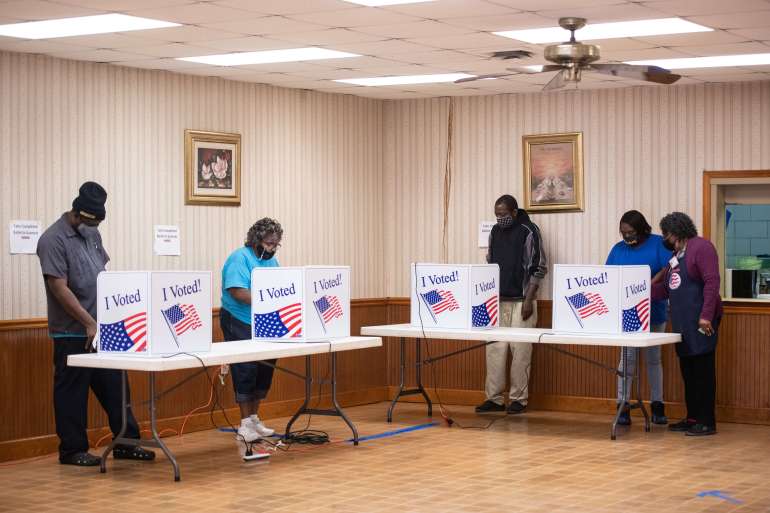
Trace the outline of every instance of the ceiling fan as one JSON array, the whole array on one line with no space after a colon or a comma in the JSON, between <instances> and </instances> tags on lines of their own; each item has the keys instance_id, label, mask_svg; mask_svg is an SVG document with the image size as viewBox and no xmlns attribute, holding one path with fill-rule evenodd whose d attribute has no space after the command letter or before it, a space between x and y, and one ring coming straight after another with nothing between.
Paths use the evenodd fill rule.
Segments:
<instances>
[{"instance_id":1,"label":"ceiling fan","mask_svg":"<svg viewBox=\"0 0 770 513\"><path fill-rule=\"evenodd\" d=\"M600 46L582 43L575 40L575 32L586 25L586 19L575 17L564 17L559 19L559 25L571 33L569 41L547 46L544 51L544 59L555 64L544 65L540 71L515 68L505 68L512 73L494 73L459 79L454 83L461 83L479 80L497 78L514 75L559 71L544 87L543 91L560 89L570 82L577 84L581 80L582 72L587 71L662 84L672 84L682 77L658 66L645 66L616 63L596 63L600 58ZM533 53L523 50L493 52L492 57L507 60L528 57Z\"/></svg>"}]
</instances>

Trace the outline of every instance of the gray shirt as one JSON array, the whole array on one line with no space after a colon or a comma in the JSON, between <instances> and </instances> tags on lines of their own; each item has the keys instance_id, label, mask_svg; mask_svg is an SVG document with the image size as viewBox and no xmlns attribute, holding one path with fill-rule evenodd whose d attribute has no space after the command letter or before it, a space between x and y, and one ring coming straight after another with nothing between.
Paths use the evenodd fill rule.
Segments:
<instances>
[{"instance_id":1,"label":"gray shirt","mask_svg":"<svg viewBox=\"0 0 770 513\"><path fill-rule=\"evenodd\" d=\"M66 213L42 234L38 242L37 251L43 276L49 276L66 279L68 287L73 293L83 308L96 318L96 307L97 291L96 282L98 274L104 270L109 257L103 247L100 233L86 240L69 222ZM52 336L73 335L85 335L85 327L67 313L52 293L46 281L45 285L47 302L49 331Z\"/></svg>"}]
</instances>

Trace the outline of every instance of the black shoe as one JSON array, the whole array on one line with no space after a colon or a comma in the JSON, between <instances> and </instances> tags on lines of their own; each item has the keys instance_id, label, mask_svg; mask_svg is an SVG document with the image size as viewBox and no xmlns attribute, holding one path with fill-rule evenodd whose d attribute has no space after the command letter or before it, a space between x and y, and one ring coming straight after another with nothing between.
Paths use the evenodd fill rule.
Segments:
<instances>
[{"instance_id":1,"label":"black shoe","mask_svg":"<svg viewBox=\"0 0 770 513\"><path fill-rule=\"evenodd\" d=\"M632 423L630 415L630 410L629 405L625 404L619 416L618 417L617 424L620 425L628 426Z\"/></svg>"},{"instance_id":2,"label":"black shoe","mask_svg":"<svg viewBox=\"0 0 770 513\"><path fill-rule=\"evenodd\" d=\"M716 435L717 431L715 426L698 423L691 426L685 433L686 436L701 436Z\"/></svg>"},{"instance_id":3,"label":"black shoe","mask_svg":"<svg viewBox=\"0 0 770 513\"><path fill-rule=\"evenodd\" d=\"M116 459L124 459L135 460L150 461L154 460L156 455L153 451L149 451L137 446L120 445L113 448L113 457Z\"/></svg>"},{"instance_id":4,"label":"black shoe","mask_svg":"<svg viewBox=\"0 0 770 513\"><path fill-rule=\"evenodd\" d=\"M67 455L58 457L61 464L80 466L98 466L101 462L101 458L93 455L88 452L79 452Z\"/></svg>"},{"instance_id":5,"label":"black shoe","mask_svg":"<svg viewBox=\"0 0 770 513\"><path fill-rule=\"evenodd\" d=\"M524 412L527 406L518 401L511 402L506 411L507 414L519 414Z\"/></svg>"},{"instance_id":6,"label":"black shoe","mask_svg":"<svg viewBox=\"0 0 770 513\"><path fill-rule=\"evenodd\" d=\"M689 430L693 426L697 423L691 419L684 419L676 423L668 425L668 429L671 431L678 432L685 432Z\"/></svg>"},{"instance_id":7,"label":"black shoe","mask_svg":"<svg viewBox=\"0 0 770 513\"><path fill-rule=\"evenodd\" d=\"M663 425L668 424L668 420L665 414L664 406L663 402L655 401L651 403L652 420L651 418L653 424Z\"/></svg>"},{"instance_id":8,"label":"black shoe","mask_svg":"<svg viewBox=\"0 0 770 513\"><path fill-rule=\"evenodd\" d=\"M486 413L501 412L505 411L505 407L490 400L486 400L480 405L475 408L475 413Z\"/></svg>"}]
</instances>

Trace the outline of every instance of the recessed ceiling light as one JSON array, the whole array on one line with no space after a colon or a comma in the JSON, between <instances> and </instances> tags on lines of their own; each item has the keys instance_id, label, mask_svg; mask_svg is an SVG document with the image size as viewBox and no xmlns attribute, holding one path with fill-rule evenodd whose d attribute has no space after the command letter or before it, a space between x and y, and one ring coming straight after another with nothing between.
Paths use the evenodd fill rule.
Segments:
<instances>
[{"instance_id":1,"label":"recessed ceiling light","mask_svg":"<svg viewBox=\"0 0 770 513\"><path fill-rule=\"evenodd\" d=\"M113 13L109 14L68 18L0 25L0 35L4 36L28 39L42 39L121 32L180 26L179 24L164 21Z\"/></svg>"},{"instance_id":2,"label":"recessed ceiling light","mask_svg":"<svg viewBox=\"0 0 770 513\"><path fill-rule=\"evenodd\" d=\"M621 22L590 24L576 32L576 38L582 41L631 37L635 37L712 31L713 29L678 18L664 18ZM551 27L547 28L493 32L497 35L533 44L562 42L568 40L569 32L561 27Z\"/></svg>"},{"instance_id":3,"label":"recessed ceiling light","mask_svg":"<svg viewBox=\"0 0 770 513\"><path fill-rule=\"evenodd\" d=\"M357 57L361 55L315 47L306 47L302 48L232 53L202 56L177 58L180 60L222 66L229 66L304 61L353 57Z\"/></svg>"},{"instance_id":4,"label":"recessed ceiling light","mask_svg":"<svg viewBox=\"0 0 770 513\"><path fill-rule=\"evenodd\" d=\"M431 2L436 0L343 0L352 3L372 7L383 6L400 5L405 4L418 3Z\"/></svg>"},{"instance_id":5,"label":"recessed ceiling light","mask_svg":"<svg viewBox=\"0 0 770 513\"><path fill-rule=\"evenodd\" d=\"M421 84L451 82L463 78L469 78L475 76L463 73L454 73L450 74L415 75L409 76L397 76L351 79L344 79L334 80L338 82L364 86L381 86L411 84Z\"/></svg>"},{"instance_id":6,"label":"recessed ceiling light","mask_svg":"<svg viewBox=\"0 0 770 513\"><path fill-rule=\"evenodd\" d=\"M698 57L635 61L626 62L627 64L640 65L652 65L662 67L666 69L687 69L721 67L735 67L761 65L765 65L770 64L770 53L764 53L762 54L748 54Z\"/></svg>"}]
</instances>

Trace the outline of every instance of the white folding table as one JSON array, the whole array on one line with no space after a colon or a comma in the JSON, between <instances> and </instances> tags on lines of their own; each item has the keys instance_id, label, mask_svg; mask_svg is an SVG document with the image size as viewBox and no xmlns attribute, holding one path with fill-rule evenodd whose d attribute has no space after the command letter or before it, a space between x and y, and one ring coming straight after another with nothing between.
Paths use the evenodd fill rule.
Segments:
<instances>
[{"instance_id":1,"label":"white folding table","mask_svg":"<svg viewBox=\"0 0 770 513\"><path fill-rule=\"evenodd\" d=\"M101 473L106 472L106 459L116 444L155 447L161 449L173 466L175 482L180 480L179 466L174 456L157 433L155 378L157 372L206 367L245 362L301 356L306 356L306 369L304 375L277 366L273 366L305 380L305 396L304 403L287 424L285 433L289 433L292 425L300 415L306 413L341 417L352 430L354 444L358 446L358 431L339 406L336 394L336 380L337 352L376 347L383 345L380 337L348 337L315 343L294 343L258 342L249 340L215 343L210 352L190 353L150 357L124 354L94 353L68 356L68 365L78 367L103 368L120 370L122 375L122 426L120 432L105 450L101 460ZM129 370L147 372L149 377L149 409L152 440L126 439L127 411L131 407L127 399L127 374ZM313 382L310 355L330 353L331 365L331 380L315 380L316 383L331 383L333 409L318 409L308 408Z\"/></svg>"},{"instance_id":2,"label":"white folding table","mask_svg":"<svg viewBox=\"0 0 770 513\"><path fill-rule=\"evenodd\" d=\"M452 356L482 347L494 342L524 342L541 344L611 346L639 349L648 347L681 342L681 335L674 333L635 333L613 334L593 334L558 332L541 328L521 328L501 327L483 330L420 328L404 324L364 327L360 330L363 335L400 338L400 382L398 391L388 410L387 417L388 422L392 422L393 409L401 396L421 394L427 403L428 415L432 417L432 403L422 383L421 367ZM424 360L421 355L421 343L423 339L441 339L482 342L474 346ZM415 388L408 389L405 385L405 347L407 338L414 339L416 344L415 374L417 383ZM646 409L641 399L638 370L640 365L636 365L634 374L636 398L635 402L629 401L629 408L640 408L645 418L645 431L650 431L650 420ZM613 367L608 369L604 364L558 348L552 348L559 352L607 369L619 376L627 375L627 358L626 351L621 351L623 362L623 373ZM624 405L620 402L611 427L611 439L616 440L617 423ZM625 378L622 382L622 397L628 397Z\"/></svg>"}]
</instances>

